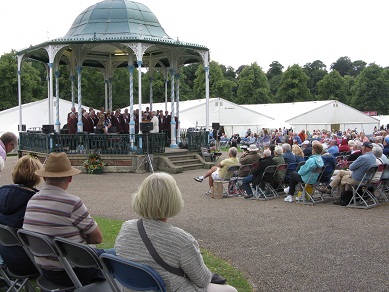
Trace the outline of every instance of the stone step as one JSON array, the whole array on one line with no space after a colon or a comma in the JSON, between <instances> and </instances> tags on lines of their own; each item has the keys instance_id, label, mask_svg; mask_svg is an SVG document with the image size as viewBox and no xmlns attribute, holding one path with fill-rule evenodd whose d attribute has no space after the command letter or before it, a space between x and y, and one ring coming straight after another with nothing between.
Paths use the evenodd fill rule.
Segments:
<instances>
[{"instance_id":1,"label":"stone step","mask_svg":"<svg viewBox=\"0 0 389 292\"><path fill-rule=\"evenodd\" d=\"M191 154L193 155L189 155L175 156L165 156L170 159L169 160L173 162L174 161L179 161L187 159L197 159L196 155Z\"/></svg>"},{"instance_id":2,"label":"stone step","mask_svg":"<svg viewBox=\"0 0 389 292\"><path fill-rule=\"evenodd\" d=\"M198 159L183 159L185 160L180 160L170 161L174 164L172 165L179 166L185 166L187 164L201 164L201 161Z\"/></svg>"},{"instance_id":3,"label":"stone step","mask_svg":"<svg viewBox=\"0 0 389 292\"><path fill-rule=\"evenodd\" d=\"M179 166L183 168L183 171L188 170L200 169L204 169L204 164L200 163L196 163L198 164L193 164L183 165Z\"/></svg>"}]
</instances>

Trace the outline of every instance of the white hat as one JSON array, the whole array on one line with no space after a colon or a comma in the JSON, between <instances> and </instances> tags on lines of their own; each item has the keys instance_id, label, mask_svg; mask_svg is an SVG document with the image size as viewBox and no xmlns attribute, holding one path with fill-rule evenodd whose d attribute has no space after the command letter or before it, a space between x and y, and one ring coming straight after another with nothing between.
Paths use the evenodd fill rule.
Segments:
<instances>
[{"instance_id":1,"label":"white hat","mask_svg":"<svg viewBox=\"0 0 389 292\"><path fill-rule=\"evenodd\" d=\"M257 144L251 144L248 149L250 152L255 152L259 150L256 145Z\"/></svg>"},{"instance_id":2,"label":"white hat","mask_svg":"<svg viewBox=\"0 0 389 292\"><path fill-rule=\"evenodd\" d=\"M302 144L302 145L306 145L310 144L308 140L305 140Z\"/></svg>"}]
</instances>

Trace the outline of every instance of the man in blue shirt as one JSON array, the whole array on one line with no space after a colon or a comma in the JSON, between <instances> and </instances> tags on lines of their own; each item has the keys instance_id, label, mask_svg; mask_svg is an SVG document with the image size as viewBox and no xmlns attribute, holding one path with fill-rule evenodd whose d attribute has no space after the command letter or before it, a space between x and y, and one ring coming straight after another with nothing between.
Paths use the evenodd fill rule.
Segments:
<instances>
[{"instance_id":1,"label":"man in blue shirt","mask_svg":"<svg viewBox=\"0 0 389 292\"><path fill-rule=\"evenodd\" d=\"M340 170L332 181L329 186L331 188L335 188L339 187L338 193L340 194L345 191L347 185L358 185L362 179L366 171L371 167L376 165L376 158L372 152L373 145L369 142L364 142L362 147L362 151L363 155L359 156L349 167L350 170Z\"/></svg>"},{"instance_id":2,"label":"man in blue shirt","mask_svg":"<svg viewBox=\"0 0 389 292\"><path fill-rule=\"evenodd\" d=\"M332 154L334 156L338 156L339 152L339 149L337 145L337 140L334 139L330 141L330 144L328 149L328 153Z\"/></svg>"}]
</instances>

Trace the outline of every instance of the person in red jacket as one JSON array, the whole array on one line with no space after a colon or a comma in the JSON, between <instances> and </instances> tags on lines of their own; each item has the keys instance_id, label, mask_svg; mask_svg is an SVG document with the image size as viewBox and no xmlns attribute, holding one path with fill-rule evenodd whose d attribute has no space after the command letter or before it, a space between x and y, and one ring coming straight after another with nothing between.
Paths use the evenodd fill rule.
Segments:
<instances>
[{"instance_id":1,"label":"person in red jacket","mask_svg":"<svg viewBox=\"0 0 389 292\"><path fill-rule=\"evenodd\" d=\"M306 138L305 131L306 130L302 130L298 135L300 138L302 143L303 142L304 142Z\"/></svg>"},{"instance_id":2,"label":"person in red jacket","mask_svg":"<svg viewBox=\"0 0 389 292\"><path fill-rule=\"evenodd\" d=\"M343 152L347 152L351 151L350 146L348 144L348 140L345 138L343 138L339 147L339 153Z\"/></svg>"}]
</instances>

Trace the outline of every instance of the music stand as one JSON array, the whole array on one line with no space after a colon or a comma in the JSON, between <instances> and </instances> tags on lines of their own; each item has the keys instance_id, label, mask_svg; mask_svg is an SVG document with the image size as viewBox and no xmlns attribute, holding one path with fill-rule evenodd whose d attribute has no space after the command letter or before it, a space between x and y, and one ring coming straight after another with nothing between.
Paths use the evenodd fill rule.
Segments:
<instances>
[{"instance_id":1,"label":"music stand","mask_svg":"<svg viewBox=\"0 0 389 292\"><path fill-rule=\"evenodd\" d=\"M151 169L151 170L154 174L154 171L152 161L149 152L149 133L153 128L153 123L151 122L147 122L143 123L140 123L140 130L146 138L146 153L144 158L141 163L136 170L136 172L138 171L140 167L144 164L148 164L149 167L145 170L147 171Z\"/></svg>"}]
</instances>

